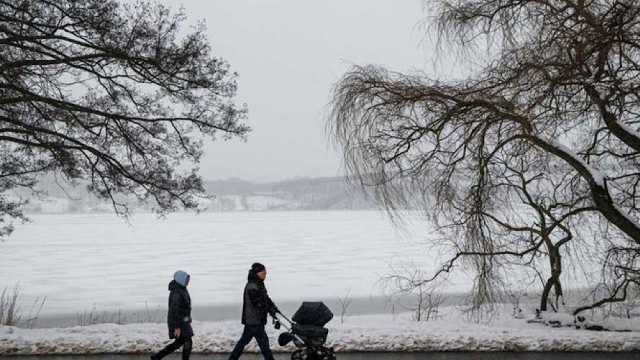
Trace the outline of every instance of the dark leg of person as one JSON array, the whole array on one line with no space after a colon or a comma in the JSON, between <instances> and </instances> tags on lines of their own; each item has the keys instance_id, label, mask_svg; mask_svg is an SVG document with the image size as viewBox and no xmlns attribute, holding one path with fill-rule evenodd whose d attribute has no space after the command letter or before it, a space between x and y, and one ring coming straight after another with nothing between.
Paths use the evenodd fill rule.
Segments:
<instances>
[{"instance_id":1,"label":"dark leg of person","mask_svg":"<svg viewBox=\"0 0 640 360\"><path fill-rule=\"evenodd\" d=\"M254 335L258 344L262 354L265 360L274 360L270 347L268 336L266 333L264 326L262 326L256 330Z\"/></svg>"},{"instance_id":2,"label":"dark leg of person","mask_svg":"<svg viewBox=\"0 0 640 360\"><path fill-rule=\"evenodd\" d=\"M230 355L229 360L235 360L239 359L239 358L247 344L251 341L254 335L251 330L251 326L245 326L241 337Z\"/></svg>"},{"instance_id":3,"label":"dark leg of person","mask_svg":"<svg viewBox=\"0 0 640 360\"><path fill-rule=\"evenodd\" d=\"M189 337L185 339L184 344L182 350L182 360L189 360L190 355L192 350L192 339L193 338Z\"/></svg>"},{"instance_id":4,"label":"dark leg of person","mask_svg":"<svg viewBox=\"0 0 640 360\"><path fill-rule=\"evenodd\" d=\"M182 346L185 342L185 338L177 338L174 342L166 346L166 347L156 354L151 356L151 359L155 360L159 360L168 355L172 353Z\"/></svg>"}]
</instances>

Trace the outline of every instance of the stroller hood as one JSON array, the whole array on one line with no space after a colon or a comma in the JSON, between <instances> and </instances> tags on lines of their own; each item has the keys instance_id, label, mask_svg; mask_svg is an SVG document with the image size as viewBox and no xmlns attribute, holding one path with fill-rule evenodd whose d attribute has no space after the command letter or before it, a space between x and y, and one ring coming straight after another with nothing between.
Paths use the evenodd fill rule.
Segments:
<instances>
[{"instance_id":1,"label":"stroller hood","mask_svg":"<svg viewBox=\"0 0 640 360\"><path fill-rule=\"evenodd\" d=\"M292 318L293 321L301 325L308 325L319 326L321 327L325 325L333 318L333 314L329 308L322 302L303 302Z\"/></svg>"}]
</instances>

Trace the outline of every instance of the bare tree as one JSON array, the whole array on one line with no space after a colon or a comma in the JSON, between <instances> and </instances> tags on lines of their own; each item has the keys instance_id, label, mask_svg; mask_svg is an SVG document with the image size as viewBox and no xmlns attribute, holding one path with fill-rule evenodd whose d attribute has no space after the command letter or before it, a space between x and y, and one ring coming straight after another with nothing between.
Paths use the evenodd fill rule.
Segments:
<instances>
[{"instance_id":1,"label":"bare tree","mask_svg":"<svg viewBox=\"0 0 640 360\"><path fill-rule=\"evenodd\" d=\"M585 199L575 195L573 186L577 178L564 171L547 169L552 163L543 163L540 158L526 158L520 155L520 161L513 164L508 160L496 155L495 164L504 170L496 174L495 181L488 185L491 193L507 195L501 198L498 194L494 200L504 204L487 210L481 214L487 218L486 228L491 231L491 241L495 242L496 251L481 253L469 253L460 251L446 264L447 268L454 263L455 256L481 256L494 258L493 262L497 263L499 258L507 257L505 264L531 268L538 277L543 277L542 269L549 276L545 279L541 278L543 286L541 293L539 310L547 311L550 294L553 289L555 296L552 306L557 311L559 300L564 296L561 282L562 266L562 248L574 238L574 228L585 225L579 215L596 210L590 206L579 206Z\"/></svg>"},{"instance_id":2,"label":"bare tree","mask_svg":"<svg viewBox=\"0 0 640 360\"><path fill-rule=\"evenodd\" d=\"M638 280L640 237L638 201L640 138L637 128L640 121L640 88L636 82L640 72L640 5L635 1L577 0L464 0L455 2L436 0L429 1L433 24L442 47L459 50L458 55L474 55L473 50L488 42L487 62L466 81L433 80L424 76L395 73L373 66L354 67L336 85L330 122L333 137L344 150L346 167L351 178L368 191L394 216L398 208L417 207L424 209L447 237L459 240L456 249L459 253L429 280L433 280L462 260L476 271L474 290L477 305L495 300L500 277L498 255L533 255L546 247L552 273L543 290L555 289L556 295L561 294L559 248L572 238L572 220L602 234L603 255L615 250L616 256L604 256L603 275L619 278L618 285ZM498 184L520 172L530 186L538 216L530 213L516 228L495 214L508 214L515 194L522 196L524 190ZM516 239L516 233L539 234L539 241L522 248ZM623 287L613 286L613 300L625 295ZM547 232L554 240L544 239Z\"/></svg>"},{"instance_id":3,"label":"bare tree","mask_svg":"<svg viewBox=\"0 0 640 360\"><path fill-rule=\"evenodd\" d=\"M424 275L422 270L415 268L404 268L399 271L396 270L382 279L382 283L390 289L392 294L407 295L411 296L415 301L407 305L403 305L402 307L411 311L415 321L428 321L437 319L440 315L440 306L445 302L445 297L440 291L438 284L434 283L427 283L423 281ZM394 313L395 311L395 303L392 303Z\"/></svg>"},{"instance_id":4,"label":"bare tree","mask_svg":"<svg viewBox=\"0 0 640 360\"><path fill-rule=\"evenodd\" d=\"M633 249L620 248L613 246L608 249L604 263L602 281L597 288L593 290L594 297L599 296L590 304L575 308L572 314L577 315L584 311L594 309L607 304L613 304L626 302L631 294L636 296L640 287L640 272L637 265L640 257L640 251ZM638 299L631 297L631 303ZM599 288L605 291L598 292ZM599 294L604 292L604 296Z\"/></svg>"},{"instance_id":5,"label":"bare tree","mask_svg":"<svg viewBox=\"0 0 640 360\"><path fill-rule=\"evenodd\" d=\"M350 291L343 297L338 297L338 302L340 306L340 318L341 324L344 324L344 318L346 315L352 302Z\"/></svg>"},{"instance_id":6,"label":"bare tree","mask_svg":"<svg viewBox=\"0 0 640 360\"><path fill-rule=\"evenodd\" d=\"M197 171L204 141L218 137L244 137L249 129L242 123L247 109L232 102L236 89L236 76L223 59L214 56L206 38L204 25L200 24L189 30L184 28L185 15L181 12L173 13L162 5L143 1L130 5L115 0L61 1L0 0L0 220L3 224L0 237L11 232L10 218L23 218L21 203L6 196L6 191L20 187L32 189L38 178L46 173L54 173L71 182L86 181L90 192L110 201L118 214L127 214L129 208L117 195L132 195L141 201L150 201L156 204L155 210L162 213L179 207L195 208L204 189Z\"/></svg>"}]
</instances>

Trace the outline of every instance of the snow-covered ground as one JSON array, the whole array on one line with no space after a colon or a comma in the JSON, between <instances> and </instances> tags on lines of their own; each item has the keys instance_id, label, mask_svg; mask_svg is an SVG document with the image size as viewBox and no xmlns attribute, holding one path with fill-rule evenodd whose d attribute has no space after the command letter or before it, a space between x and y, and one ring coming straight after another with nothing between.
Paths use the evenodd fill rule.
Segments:
<instances>
[{"instance_id":1,"label":"snow-covered ground","mask_svg":"<svg viewBox=\"0 0 640 360\"><path fill-rule=\"evenodd\" d=\"M496 319L489 323L476 323L468 321L459 311L456 316L451 315L437 321L419 322L411 320L411 314L347 316L341 325L339 316L329 323L329 343L339 351L640 351L640 327L638 323L628 324L634 332L604 332L581 330L565 327L555 328L539 324L532 324L523 319L514 319L507 316ZM51 329L22 329L10 327L0 327L0 354L46 354L131 353L146 353L158 350L168 343L166 324L131 324L127 325L101 324L92 326ZM194 322L194 352L230 352L241 331L241 325L236 321L218 322ZM276 342L277 332L269 327L272 344ZM291 350L275 345L274 350L281 351ZM257 351L254 343L247 350Z\"/></svg>"}]
</instances>

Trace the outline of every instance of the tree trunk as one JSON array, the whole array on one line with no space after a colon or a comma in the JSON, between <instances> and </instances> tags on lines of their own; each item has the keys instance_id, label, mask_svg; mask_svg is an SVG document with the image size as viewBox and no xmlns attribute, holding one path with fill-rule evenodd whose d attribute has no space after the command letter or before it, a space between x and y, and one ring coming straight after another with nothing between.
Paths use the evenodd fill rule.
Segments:
<instances>
[{"instance_id":1,"label":"tree trunk","mask_svg":"<svg viewBox=\"0 0 640 360\"><path fill-rule=\"evenodd\" d=\"M562 296L562 288L560 280L560 276L562 272L561 262L561 258L558 246L551 246L549 249L549 258L551 270L551 275L545 284L542 294L540 305L540 311L548 311L548 301L551 289L555 287L556 302L559 297ZM557 309L557 303L556 306Z\"/></svg>"},{"instance_id":2,"label":"tree trunk","mask_svg":"<svg viewBox=\"0 0 640 360\"><path fill-rule=\"evenodd\" d=\"M546 282L543 290L540 305L540 311L547 311L548 299L550 291L553 285L554 281L553 277L550 277Z\"/></svg>"}]
</instances>

